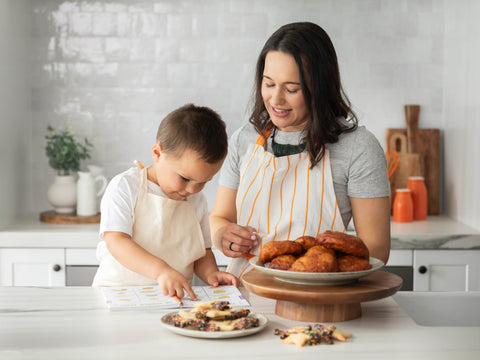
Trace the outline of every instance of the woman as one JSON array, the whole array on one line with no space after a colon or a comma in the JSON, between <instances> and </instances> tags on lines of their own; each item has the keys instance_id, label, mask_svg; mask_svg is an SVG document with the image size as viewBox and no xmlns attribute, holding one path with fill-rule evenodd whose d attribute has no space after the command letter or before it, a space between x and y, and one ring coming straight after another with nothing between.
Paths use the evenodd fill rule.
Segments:
<instances>
[{"instance_id":1,"label":"woman","mask_svg":"<svg viewBox=\"0 0 480 360\"><path fill-rule=\"evenodd\" d=\"M327 230L345 231L352 216L357 234L366 244L372 256L387 262L390 249L389 189L384 152L375 137L363 127L359 127L357 119L342 88L336 54L330 38L322 28L312 22L285 24L268 39L257 61L253 110L248 123L236 131L230 140L228 156L222 168L215 206L209 218L215 246L233 259L227 270L240 277L250 269L248 259L255 255L266 242L276 240L292 240L305 235L315 236Z\"/></svg>"}]
</instances>

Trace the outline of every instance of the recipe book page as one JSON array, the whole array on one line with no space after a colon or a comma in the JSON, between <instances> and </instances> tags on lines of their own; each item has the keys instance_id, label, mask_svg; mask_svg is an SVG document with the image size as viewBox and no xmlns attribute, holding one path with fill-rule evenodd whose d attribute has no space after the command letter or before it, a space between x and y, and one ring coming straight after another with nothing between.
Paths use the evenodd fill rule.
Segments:
<instances>
[{"instance_id":1,"label":"recipe book page","mask_svg":"<svg viewBox=\"0 0 480 360\"><path fill-rule=\"evenodd\" d=\"M196 307L199 303L214 301L228 301L232 307L239 306L248 306L249 303L235 286L220 286L216 287L210 286L191 286L197 297L197 300L193 301L188 295L182 298L183 306L177 301L173 297L162 295L158 285L151 286L136 286L114 287L103 287L101 288L107 307L111 310L157 309L182 308Z\"/></svg>"}]
</instances>

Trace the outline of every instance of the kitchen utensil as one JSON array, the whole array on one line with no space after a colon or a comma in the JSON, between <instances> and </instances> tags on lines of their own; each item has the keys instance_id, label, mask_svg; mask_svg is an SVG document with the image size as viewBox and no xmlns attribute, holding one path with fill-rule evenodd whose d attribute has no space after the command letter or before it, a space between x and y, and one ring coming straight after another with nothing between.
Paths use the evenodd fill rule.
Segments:
<instances>
[{"instance_id":1,"label":"kitchen utensil","mask_svg":"<svg viewBox=\"0 0 480 360\"><path fill-rule=\"evenodd\" d=\"M404 134L395 133L389 139L390 143L388 145L391 150L397 151L399 157L399 161L397 169L392 175L390 179L391 199L392 210L393 208L393 202L397 188L407 188L407 180L409 176L423 176L423 160L420 154L412 153L408 153L407 148L407 136Z\"/></svg>"},{"instance_id":2,"label":"kitchen utensil","mask_svg":"<svg viewBox=\"0 0 480 360\"><path fill-rule=\"evenodd\" d=\"M70 214L59 214L55 211L51 210L52 211L45 211L40 214L40 220L43 222L57 224L83 224L100 223L100 213L93 216L77 216L76 213Z\"/></svg>"},{"instance_id":3,"label":"kitchen utensil","mask_svg":"<svg viewBox=\"0 0 480 360\"><path fill-rule=\"evenodd\" d=\"M394 173L398 166L400 157L398 153L394 150L390 150L385 153L387 161L387 169L388 179L390 179Z\"/></svg>"},{"instance_id":4,"label":"kitchen utensil","mask_svg":"<svg viewBox=\"0 0 480 360\"><path fill-rule=\"evenodd\" d=\"M416 153L422 156L423 175L425 179L425 183L428 194L428 214L437 216L440 212L440 129L424 129L418 128L418 116L417 111L420 112L420 106L416 105L405 105L405 112L407 124L410 128L399 128L393 129L391 128L386 130L386 142L387 150L395 150L395 143L392 148L390 139L397 134L402 134L408 137L407 130L410 132L409 142L412 150Z\"/></svg>"}]
</instances>

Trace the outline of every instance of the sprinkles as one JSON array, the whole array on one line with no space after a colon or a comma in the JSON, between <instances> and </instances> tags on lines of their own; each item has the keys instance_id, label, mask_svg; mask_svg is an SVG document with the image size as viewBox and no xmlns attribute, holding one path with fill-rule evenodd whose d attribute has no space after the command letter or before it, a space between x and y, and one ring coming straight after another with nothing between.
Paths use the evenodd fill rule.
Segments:
<instances>
[{"instance_id":1,"label":"sprinkles","mask_svg":"<svg viewBox=\"0 0 480 360\"><path fill-rule=\"evenodd\" d=\"M312 346L323 344L333 344L335 340L345 341L346 339L351 337L351 334L343 332L337 329L335 325L329 325L315 324L313 325L300 326L290 329L275 329L274 334L280 337L282 343L293 344L299 346L303 346L307 345Z\"/></svg>"},{"instance_id":2,"label":"sprinkles","mask_svg":"<svg viewBox=\"0 0 480 360\"><path fill-rule=\"evenodd\" d=\"M258 327L260 322L258 318L254 317L249 317L250 309L244 309L232 310L228 301L213 301L213 302L201 304L191 312L187 312L181 311L175 314L167 314L162 317L162 321L170 325L181 328L187 328L193 330L209 332L220 331L239 330Z\"/></svg>"}]
</instances>

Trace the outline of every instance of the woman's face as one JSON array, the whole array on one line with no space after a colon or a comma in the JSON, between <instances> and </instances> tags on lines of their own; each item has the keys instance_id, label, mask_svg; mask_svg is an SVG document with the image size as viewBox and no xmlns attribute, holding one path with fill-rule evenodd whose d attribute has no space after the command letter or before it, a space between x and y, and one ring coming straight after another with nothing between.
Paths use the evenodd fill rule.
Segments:
<instances>
[{"instance_id":1,"label":"woman's face","mask_svg":"<svg viewBox=\"0 0 480 360\"><path fill-rule=\"evenodd\" d=\"M304 129L310 117L304 98L300 82L300 77L297 65L292 55L279 51L269 51L266 56L261 91L263 101L272 121L277 128L283 131L299 131Z\"/></svg>"}]
</instances>

